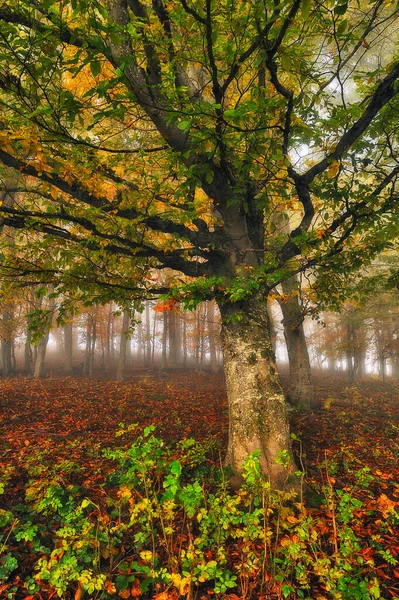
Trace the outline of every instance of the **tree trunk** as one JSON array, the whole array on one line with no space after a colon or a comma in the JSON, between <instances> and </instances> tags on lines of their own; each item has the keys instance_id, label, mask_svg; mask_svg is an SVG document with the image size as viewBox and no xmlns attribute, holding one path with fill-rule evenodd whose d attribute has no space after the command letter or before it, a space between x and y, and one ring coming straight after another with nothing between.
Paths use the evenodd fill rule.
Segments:
<instances>
[{"instance_id":1,"label":"tree trunk","mask_svg":"<svg viewBox=\"0 0 399 600\"><path fill-rule=\"evenodd\" d=\"M162 349L161 368L164 369L166 368L168 362L167 359L167 346L168 330L169 312L165 310L162 314L163 318L162 323L163 323L162 336Z\"/></svg>"},{"instance_id":2,"label":"tree trunk","mask_svg":"<svg viewBox=\"0 0 399 600\"><path fill-rule=\"evenodd\" d=\"M127 346L130 340L129 332L130 324L130 310L124 310L123 315L122 329L121 333L120 344L120 349L119 358L116 376L116 381L123 381L126 364L127 354Z\"/></svg>"},{"instance_id":3,"label":"tree trunk","mask_svg":"<svg viewBox=\"0 0 399 600\"><path fill-rule=\"evenodd\" d=\"M270 303L268 300L267 306L267 310L269 325L269 330L273 351L276 356L277 344L277 332L274 323L274 318L271 301Z\"/></svg>"},{"instance_id":4,"label":"tree trunk","mask_svg":"<svg viewBox=\"0 0 399 600\"><path fill-rule=\"evenodd\" d=\"M145 306L145 347L144 345L145 353L145 367L149 368L153 362L153 354L151 346L151 331L150 314L150 310L149 301L146 301ZM155 346L155 337L153 340L153 349Z\"/></svg>"},{"instance_id":5,"label":"tree trunk","mask_svg":"<svg viewBox=\"0 0 399 600\"><path fill-rule=\"evenodd\" d=\"M10 377L13 371L13 364L12 360L14 331L13 330L13 310L8 302L7 307L3 310L1 322L1 355L2 373L3 377Z\"/></svg>"},{"instance_id":6,"label":"tree trunk","mask_svg":"<svg viewBox=\"0 0 399 600\"><path fill-rule=\"evenodd\" d=\"M64 324L64 341L65 363L64 367L65 371L65 375L70 376L73 374L73 323L74 322L70 321Z\"/></svg>"},{"instance_id":7,"label":"tree trunk","mask_svg":"<svg viewBox=\"0 0 399 600\"><path fill-rule=\"evenodd\" d=\"M307 410L317 407L315 400L309 357L303 325L303 309L298 299L299 281L293 277L282 282L282 289L285 296L284 300L280 301L280 304L283 315L283 324L289 362L289 369L290 377L287 398L291 404L300 408Z\"/></svg>"},{"instance_id":8,"label":"tree trunk","mask_svg":"<svg viewBox=\"0 0 399 600\"><path fill-rule=\"evenodd\" d=\"M256 451L260 452L260 464L263 472L268 474L272 486L280 488L289 485L296 468L292 453L286 403L275 364L275 359L270 338L267 314L266 298L249 300L239 305L220 305L222 320L222 340L229 409L229 437L226 464L231 466L235 472L239 474L248 456Z\"/></svg>"},{"instance_id":9,"label":"tree trunk","mask_svg":"<svg viewBox=\"0 0 399 600\"><path fill-rule=\"evenodd\" d=\"M350 384L354 383L355 377L355 373L353 361L353 337L354 330L353 332L353 327L349 322L346 327L346 365L348 380Z\"/></svg>"},{"instance_id":10,"label":"tree trunk","mask_svg":"<svg viewBox=\"0 0 399 600\"><path fill-rule=\"evenodd\" d=\"M43 335L39 340L37 344L36 349L37 349L33 375L34 378L41 379L44 374L45 359L48 341L52 322L53 318L53 312L55 304L55 299L51 297L48 301L48 306L47 308L48 312L44 326Z\"/></svg>"},{"instance_id":11,"label":"tree trunk","mask_svg":"<svg viewBox=\"0 0 399 600\"><path fill-rule=\"evenodd\" d=\"M210 365L211 371L215 374L218 370L215 337L216 333L215 312L215 306L213 301L207 302L207 317L208 337L209 343Z\"/></svg>"},{"instance_id":12,"label":"tree trunk","mask_svg":"<svg viewBox=\"0 0 399 600\"><path fill-rule=\"evenodd\" d=\"M29 327L27 330L25 343L24 346L24 370L25 374L30 375L32 374L33 366L33 354L31 344L31 333L29 329Z\"/></svg>"},{"instance_id":13,"label":"tree trunk","mask_svg":"<svg viewBox=\"0 0 399 600\"><path fill-rule=\"evenodd\" d=\"M136 354L137 361L137 365L139 365L139 369L143 364L143 329L142 322L141 319L137 326L137 356Z\"/></svg>"},{"instance_id":14,"label":"tree trunk","mask_svg":"<svg viewBox=\"0 0 399 600\"><path fill-rule=\"evenodd\" d=\"M182 334L183 354L183 368L186 368L187 364L187 316L188 315L184 314L182 325Z\"/></svg>"},{"instance_id":15,"label":"tree trunk","mask_svg":"<svg viewBox=\"0 0 399 600\"><path fill-rule=\"evenodd\" d=\"M168 314L168 326L169 348L169 352L168 361L169 367L173 368L177 367L180 360L180 346L181 342L180 338L179 321L179 315L176 310L171 310Z\"/></svg>"}]
</instances>

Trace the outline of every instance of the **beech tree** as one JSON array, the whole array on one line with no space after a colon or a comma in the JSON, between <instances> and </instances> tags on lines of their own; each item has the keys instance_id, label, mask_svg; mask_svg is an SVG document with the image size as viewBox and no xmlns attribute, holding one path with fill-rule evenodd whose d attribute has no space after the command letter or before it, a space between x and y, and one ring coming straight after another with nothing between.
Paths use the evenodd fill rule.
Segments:
<instances>
[{"instance_id":1,"label":"beech tree","mask_svg":"<svg viewBox=\"0 0 399 600\"><path fill-rule=\"evenodd\" d=\"M152 269L172 268L177 275L169 295L189 307L201 300L216 299L222 316L222 336L230 418L227 462L238 472L249 454L259 450L260 463L274 485L282 485L296 469L291 451L285 400L278 377L269 333L266 301L271 289L297 273L312 268L356 269L373 255L367 242L370 230L384 231L387 240L397 208L399 166L397 152L399 65L393 34L397 29L397 2L347 0L119 0L17 0L0 7L1 163L23 176L12 193L18 193L14 206L1 205L2 223L18 230L12 252L3 247L3 275L37 282L50 280L56 290L78 285L98 301L106 294L125 298L159 293Z\"/></svg>"}]
</instances>

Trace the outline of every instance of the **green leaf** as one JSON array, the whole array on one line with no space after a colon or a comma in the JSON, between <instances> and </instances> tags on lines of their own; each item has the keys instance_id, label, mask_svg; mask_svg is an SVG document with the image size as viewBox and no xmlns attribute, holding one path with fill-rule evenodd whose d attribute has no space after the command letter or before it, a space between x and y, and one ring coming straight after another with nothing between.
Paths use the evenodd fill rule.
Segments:
<instances>
[{"instance_id":1,"label":"green leaf","mask_svg":"<svg viewBox=\"0 0 399 600\"><path fill-rule=\"evenodd\" d=\"M302 15L305 20L309 15L311 6L311 0L303 0L302 9Z\"/></svg>"},{"instance_id":2,"label":"green leaf","mask_svg":"<svg viewBox=\"0 0 399 600\"><path fill-rule=\"evenodd\" d=\"M171 473L176 475L180 475L182 471L182 467L180 462L176 460L174 461L172 461L170 465L170 471Z\"/></svg>"},{"instance_id":3,"label":"green leaf","mask_svg":"<svg viewBox=\"0 0 399 600\"><path fill-rule=\"evenodd\" d=\"M191 121L182 121L178 123L178 129L182 130L183 131L187 131L190 129L191 125Z\"/></svg>"},{"instance_id":4,"label":"green leaf","mask_svg":"<svg viewBox=\"0 0 399 600\"><path fill-rule=\"evenodd\" d=\"M345 19L340 22L337 28L337 33L339 34L343 34L347 28L348 23L347 19Z\"/></svg>"},{"instance_id":5,"label":"green leaf","mask_svg":"<svg viewBox=\"0 0 399 600\"><path fill-rule=\"evenodd\" d=\"M292 62L291 57L286 53L281 51L280 56L281 65L285 71L289 71L290 70L292 66Z\"/></svg>"},{"instance_id":6,"label":"green leaf","mask_svg":"<svg viewBox=\"0 0 399 600\"><path fill-rule=\"evenodd\" d=\"M96 77L101 71L102 65L100 61L93 61L91 62L90 63L90 69L93 76L94 77Z\"/></svg>"},{"instance_id":7,"label":"green leaf","mask_svg":"<svg viewBox=\"0 0 399 600\"><path fill-rule=\"evenodd\" d=\"M334 13L337 15L344 15L346 12L348 8L348 4L346 1L345 3L337 5L334 9Z\"/></svg>"}]
</instances>

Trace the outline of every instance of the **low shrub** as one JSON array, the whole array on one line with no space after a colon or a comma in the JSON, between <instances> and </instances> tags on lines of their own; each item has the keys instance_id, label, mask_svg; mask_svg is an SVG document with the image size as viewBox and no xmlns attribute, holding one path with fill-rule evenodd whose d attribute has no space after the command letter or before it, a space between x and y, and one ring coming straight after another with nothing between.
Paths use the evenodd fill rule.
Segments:
<instances>
[{"instance_id":1,"label":"low shrub","mask_svg":"<svg viewBox=\"0 0 399 600\"><path fill-rule=\"evenodd\" d=\"M271 491L268 481L261 475L257 453L247 459L244 469L244 484L238 492L229 492L227 473L207 461L207 446L188 438L171 448L153 434L154 427L147 427L131 446L106 449L105 455L113 464L106 484L97 498L86 497L83 487L70 481L71 465L67 464L69 477L64 479L63 468L51 469L33 465L28 466L29 479L24 491L24 501L0 512L0 589L5 598L56 596L61 598L94 599L144 597L166 600L182 597L219 596L233 592L243 598L315 598L335 598L345 600L370 600L382 597L373 563L355 532L364 507L350 489L336 491L329 473L320 492L323 499L321 509L307 509L294 492ZM366 487L373 479L363 468L359 473L358 482ZM385 514L386 521L399 518L393 505Z\"/></svg>"}]
</instances>

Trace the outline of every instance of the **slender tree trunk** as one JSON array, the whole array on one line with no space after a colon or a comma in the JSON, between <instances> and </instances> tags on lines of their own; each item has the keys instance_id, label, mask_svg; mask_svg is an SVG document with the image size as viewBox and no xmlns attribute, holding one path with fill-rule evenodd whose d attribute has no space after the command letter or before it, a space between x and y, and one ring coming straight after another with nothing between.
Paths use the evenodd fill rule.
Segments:
<instances>
[{"instance_id":1,"label":"slender tree trunk","mask_svg":"<svg viewBox=\"0 0 399 600\"><path fill-rule=\"evenodd\" d=\"M161 369L165 369L168 363L167 354L167 348L168 330L169 312L164 310L162 314L163 318L162 341L162 352Z\"/></svg>"},{"instance_id":2,"label":"slender tree trunk","mask_svg":"<svg viewBox=\"0 0 399 600\"><path fill-rule=\"evenodd\" d=\"M94 315L92 317L92 327L91 344L91 348L89 356L90 357L89 364L89 373L90 377L93 374L95 357L95 352L97 337L97 320L98 308L97 308Z\"/></svg>"},{"instance_id":3,"label":"slender tree trunk","mask_svg":"<svg viewBox=\"0 0 399 600\"><path fill-rule=\"evenodd\" d=\"M47 310L49 311L44 328L43 336L40 338L38 343L36 347L37 351L34 369L33 377L39 379L43 377L44 375L45 359L47 347L53 316L53 312L55 304L55 298L50 298L48 302L48 306Z\"/></svg>"},{"instance_id":4,"label":"slender tree trunk","mask_svg":"<svg viewBox=\"0 0 399 600\"><path fill-rule=\"evenodd\" d=\"M183 368L187 368L187 320L186 315L185 313L182 322L182 334L183 354Z\"/></svg>"},{"instance_id":5,"label":"slender tree trunk","mask_svg":"<svg viewBox=\"0 0 399 600\"><path fill-rule=\"evenodd\" d=\"M217 358L216 351L216 344L215 339L216 333L215 310L215 305L213 301L207 302L207 318L208 336L209 342L210 364L211 372L216 373L218 370Z\"/></svg>"},{"instance_id":6,"label":"slender tree trunk","mask_svg":"<svg viewBox=\"0 0 399 600\"><path fill-rule=\"evenodd\" d=\"M127 346L130 340L130 310L124 310L123 315L122 329L121 333L120 344L120 349L119 358L116 376L116 381L123 381L125 372L127 355Z\"/></svg>"},{"instance_id":7,"label":"slender tree trunk","mask_svg":"<svg viewBox=\"0 0 399 600\"><path fill-rule=\"evenodd\" d=\"M169 367L173 368L177 368L180 358L180 342L181 342L179 333L179 315L175 310L171 310L168 314L168 327L169 349L169 355L168 359Z\"/></svg>"},{"instance_id":8,"label":"slender tree trunk","mask_svg":"<svg viewBox=\"0 0 399 600\"><path fill-rule=\"evenodd\" d=\"M275 364L275 359L269 333L269 325L267 315L266 298L261 298L248 301L239 305L220 305L222 320L222 342L224 354L224 364L229 405L229 437L226 464L230 465L236 473L240 473L246 460L251 453L259 451L260 464L263 471L268 474L272 485L280 488L286 486L296 470L296 466L292 455L286 403ZM239 319L234 318L239 313Z\"/></svg>"},{"instance_id":9,"label":"slender tree trunk","mask_svg":"<svg viewBox=\"0 0 399 600\"><path fill-rule=\"evenodd\" d=\"M281 309L283 314L283 324L289 362L290 381L289 382L288 399L291 404L300 408L307 410L318 407L315 400L309 357L303 325L303 309L300 304L298 296L299 287L299 283L297 279L293 277L282 282L282 289L285 296L284 300L280 302Z\"/></svg>"},{"instance_id":10,"label":"slender tree trunk","mask_svg":"<svg viewBox=\"0 0 399 600\"><path fill-rule=\"evenodd\" d=\"M106 332L105 349L104 364L105 372L109 372L111 365L110 366L111 346L111 331L112 309L112 303L110 303L108 309Z\"/></svg>"},{"instance_id":11,"label":"slender tree trunk","mask_svg":"<svg viewBox=\"0 0 399 600\"><path fill-rule=\"evenodd\" d=\"M31 344L31 333L28 327L26 334L26 338L24 346L24 370L25 374L30 375L32 374L33 366L33 356Z\"/></svg>"},{"instance_id":12,"label":"slender tree trunk","mask_svg":"<svg viewBox=\"0 0 399 600\"><path fill-rule=\"evenodd\" d=\"M70 376L73 374L73 321L68 321L64 326L64 341L65 363L65 375Z\"/></svg>"},{"instance_id":13,"label":"slender tree trunk","mask_svg":"<svg viewBox=\"0 0 399 600\"><path fill-rule=\"evenodd\" d=\"M137 328L137 360L136 362L140 369L141 368L143 363L143 328L141 320L139 321Z\"/></svg>"},{"instance_id":14,"label":"slender tree trunk","mask_svg":"<svg viewBox=\"0 0 399 600\"><path fill-rule=\"evenodd\" d=\"M153 362L154 357L152 356L153 354L151 346L151 333L150 312L150 308L149 303L150 302L146 301L145 306L145 367L149 368ZM155 346L155 337L153 340L153 351ZM154 323L155 321L155 314L154 316Z\"/></svg>"},{"instance_id":15,"label":"slender tree trunk","mask_svg":"<svg viewBox=\"0 0 399 600\"><path fill-rule=\"evenodd\" d=\"M157 318L158 312L154 312L153 319L153 328L152 339L150 335L148 339L149 349L150 353L151 351L149 365L153 368L154 368L155 360L155 352L156 338L156 334ZM152 346L151 344L152 341Z\"/></svg>"},{"instance_id":16,"label":"slender tree trunk","mask_svg":"<svg viewBox=\"0 0 399 600\"><path fill-rule=\"evenodd\" d=\"M355 373L353 361L353 327L349 322L346 327L346 364L348 380L350 384L354 383L355 377Z\"/></svg>"}]
</instances>

